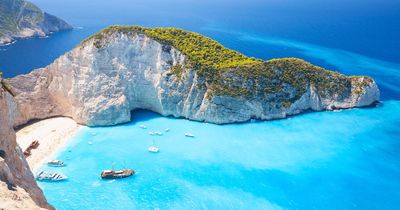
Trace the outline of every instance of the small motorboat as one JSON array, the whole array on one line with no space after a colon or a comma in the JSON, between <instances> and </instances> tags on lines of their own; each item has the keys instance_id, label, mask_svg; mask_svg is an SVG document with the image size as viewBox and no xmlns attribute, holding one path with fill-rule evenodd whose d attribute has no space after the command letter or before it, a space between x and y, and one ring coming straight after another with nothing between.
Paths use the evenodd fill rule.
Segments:
<instances>
[{"instance_id":1,"label":"small motorboat","mask_svg":"<svg viewBox=\"0 0 400 210\"><path fill-rule=\"evenodd\" d=\"M53 182L66 180L68 177L62 174L61 174L54 172L45 171L41 171L36 177L36 180L41 181L48 181Z\"/></svg>"},{"instance_id":2,"label":"small motorboat","mask_svg":"<svg viewBox=\"0 0 400 210\"><path fill-rule=\"evenodd\" d=\"M148 128L144 125L142 124L138 126L143 129L147 129Z\"/></svg>"},{"instance_id":3,"label":"small motorboat","mask_svg":"<svg viewBox=\"0 0 400 210\"><path fill-rule=\"evenodd\" d=\"M159 136L163 135L162 132L157 132L159 131L153 133L157 135Z\"/></svg>"},{"instance_id":4,"label":"small motorboat","mask_svg":"<svg viewBox=\"0 0 400 210\"><path fill-rule=\"evenodd\" d=\"M149 132L149 135L155 135L155 133L153 132Z\"/></svg>"},{"instance_id":5,"label":"small motorboat","mask_svg":"<svg viewBox=\"0 0 400 210\"><path fill-rule=\"evenodd\" d=\"M155 146L152 146L148 148L148 151L154 153L158 153L159 152L159 148Z\"/></svg>"},{"instance_id":6,"label":"small motorboat","mask_svg":"<svg viewBox=\"0 0 400 210\"><path fill-rule=\"evenodd\" d=\"M165 132L169 132L170 130L170 128L166 128L165 131Z\"/></svg>"},{"instance_id":7,"label":"small motorboat","mask_svg":"<svg viewBox=\"0 0 400 210\"><path fill-rule=\"evenodd\" d=\"M193 137L191 138L195 137L193 134L189 133L185 133L185 136L188 137Z\"/></svg>"},{"instance_id":8,"label":"small motorboat","mask_svg":"<svg viewBox=\"0 0 400 210\"><path fill-rule=\"evenodd\" d=\"M126 169L124 170L106 170L102 171L101 176L102 179L114 179L125 178L131 176L136 173L132 170L130 169Z\"/></svg>"},{"instance_id":9,"label":"small motorboat","mask_svg":"<svg viewBox=\"0 0 400 210\"><path fill-rule=\"evenodd\" d=\"M59 160L52 160L48 162L48 164L47 162L48 166L55 167L60 167L65 166L65 163L63 161Z\"/></svg>"}]
</instances>

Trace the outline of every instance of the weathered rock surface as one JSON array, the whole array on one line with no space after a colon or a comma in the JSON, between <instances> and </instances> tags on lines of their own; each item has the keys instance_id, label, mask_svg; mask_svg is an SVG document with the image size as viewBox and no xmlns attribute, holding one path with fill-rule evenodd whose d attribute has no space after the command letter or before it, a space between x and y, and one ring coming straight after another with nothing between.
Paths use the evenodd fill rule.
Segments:
<instances>
[{"instance_id":1,"label":"weathered rock surface","mask_svg":"<svg viewBox=\"0 0 400 210\"><path fill-rule=\"evenodd\" d=\"M15 125L20 125L32 119L40 119L59 115L71 117L79 123L91 126L110 125L131 121L130 111L137 109L147 109L161 114L214 123L225 123L242 122L251 119L267 120L281 118L308 110L324 110L367 106L379 100L379 91L374 80L368 77L346 77L340 74L329 74L328 83L333 84L337 81L345 81L343 90L334 93L328 89L324 91L304 75L304 83L302 92L290 85L283 82L280 86L280 90L266 94L264 84L274 84L275 80L282 82L279 75L284 75L286 68L277 66L271 68L276 72L276 79L262 79L255 80L243 78L237 73L228 71L221 76L222 81L229 87L239 87L246 90L251 90L246 94L226 94L222 91L216 92L214 87L208 83L206 78L190 67L184 67L179 76L171 71L174 66L187 66L188 58L181 51L170 45L163 44L141 33L131 33L117 32L108 34L101 40L90 39L59 58L52 64L44 68L36 70L29 74L15 77L9 81L17 95L16 99L19 109ZM298 98L293 96L298 93L302 93Z\"/></svg>"},{"instance_id":2,"label":"weathered rock surface","mask_svg":"<svg viewBox=\"0 0 400 210\"><path fill-rule=\"evenodd\" d=\"M35 36L45 36L51 33L63 30L72 29L72 26L60 19L43 11L39 8L33 4L27 1L21 0L0 0L0 44L3 44L11 42L19 38L23 38Z\"/></svg>"},{"instance_id":3,"label":"weathered rock surface","mask_svg":"<svg viewBox=\"0 0 400 210\"><path fill-rule=\"evenodd\" d=\"M47 202L42 191L38 186L22 152L16 141L16 136L13 127L15 119L15 114L17 110L17 105L10 94L3 90L0 84L0 209L38 209L42 208L53 209Z\"/></svg>"}]
</instances>

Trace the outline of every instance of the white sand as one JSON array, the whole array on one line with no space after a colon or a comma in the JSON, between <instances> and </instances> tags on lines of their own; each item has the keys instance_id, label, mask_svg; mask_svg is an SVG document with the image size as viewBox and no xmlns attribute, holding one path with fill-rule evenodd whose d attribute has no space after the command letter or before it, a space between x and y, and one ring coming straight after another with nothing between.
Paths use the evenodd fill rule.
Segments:
<instances>
[{"instance_id":1,"label":"white sand","mask_svg":"<svg viewBox=\"0 0 400 210\"><path fill-rule=\"evenodd\" d=\"M23 128L17 132L17 141L23 151L30 145L32 141L36 140L40 142L39 148L31 150L31 155L27 159L29 165L32 171L35 173L41 165L50 160L53 159L56 153L67 145L69 140L77 133L82 126L73 121L72 119L63 117L58 117L39 121Z\"/></svg>"}]
</instances>

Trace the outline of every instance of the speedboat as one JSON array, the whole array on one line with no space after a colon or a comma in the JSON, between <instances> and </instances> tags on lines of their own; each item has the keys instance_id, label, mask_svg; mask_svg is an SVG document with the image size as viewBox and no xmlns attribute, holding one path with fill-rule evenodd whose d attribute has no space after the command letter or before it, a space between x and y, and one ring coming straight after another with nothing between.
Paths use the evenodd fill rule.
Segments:
<instances>
[{"instance_id":1,"label":"speedboat","mask_svg":"<svg viewBox=\"0 0 400 210\"><path fill-rule=\"evenodd\" d=\"M102 179L114 179L125 178L131 176L136 173L132 170L130 169L126 169L124 170L106 170L102 171L101 176Z\"/></svg>"},{"instance_id":2,"label":"speedboat","mask_svg":"<svg viewBox=\"0 0 400 210\"><path fill-rule=\"evenodd\" d=\"M169 132L170 130L170 128L166 128L165 131L165 132Z\"/></svg>"},{"instance_id":3,"label":"speedboat","mask_svg":"<svg viewBox=\"0 0 400 210\"><path fill-rule=\"evenodd\" d=\"M60 167L65 166L65 163L63 161L59 160L52 160L47 163L48 165L49 166L56 167Z\"/></svg>"},{"instance_id":4,"label":"speedboat","mask_svg":"<svg viewBox=\"0 0 400 210\"><path fill-rule=\"evenodd\" d=\"M189 133L185 133L185 136L188 137L195 137L193 134Z\"/></svg>"},{"instance_id":5,"label":"speedboat","mask_svg":"<svg viewBox=\"0 0 400 210\"><path fill-rule=\"evenodd\" d=\"M155 135L155 133L153 132L149 132L149 135Z\"/></svg>"},{"instance_id":6,"label":"speedboat","mask_svg":"<svg viewBox=\"0 0 400 210\"><path fill-rule=\"evenodd\" d=\"M160 136L162 135L162 132L157 132L159 131L153 133Z\"/></svg>"},{"instance_id":7,"label":"speedboat","mask_svg":"<svg viewBox=\"0 0 400 210\"><path fill-rule=\"evenodd\" d=\"M41 171L36 177L36 180L41 181L50 181L52 182L66 180L68 177L62 174L61 174L54 172L45 171Z\"/></svg>"},{"instance_id":8,"label":"speedboat","mask_svg":"<svg viewBox=\"0 0 400 210\"><path fill-rule=\"evenodd\" d=\"M144 125L142 124L138 126L143 129L147 129L148 128Z\"/></svg>"},{"instance_id":9,"label":"speedboat","mask_svg":"<svg viewBox=\"0 0 400 210\"><path fill-rule=\"evenodd\" d=\"M154 153L158 153L159 152L159 148L155 146L152 146L148 148L148 151Z\"/></svg>"}]
</instances>

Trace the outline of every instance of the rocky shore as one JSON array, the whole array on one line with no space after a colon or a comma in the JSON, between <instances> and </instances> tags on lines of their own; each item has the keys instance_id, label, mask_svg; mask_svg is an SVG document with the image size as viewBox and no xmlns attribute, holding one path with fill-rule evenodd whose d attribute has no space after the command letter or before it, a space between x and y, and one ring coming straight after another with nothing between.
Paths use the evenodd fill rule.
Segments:
<instances>
[{"instance_id":1,"label":"rocky shore","mask_svg":"<svg viewBox=\"0 0 400 210\"><path fill-rule=\"evenodd\" d=\"M43 208L50 209L55 209L48 204L41 189L38 186L20 147L19 146L16 141L16 135L13 128L17 106L12 96L0 86L0 164L0 209L39 209Z\"/></svg>"}]
</instances>

